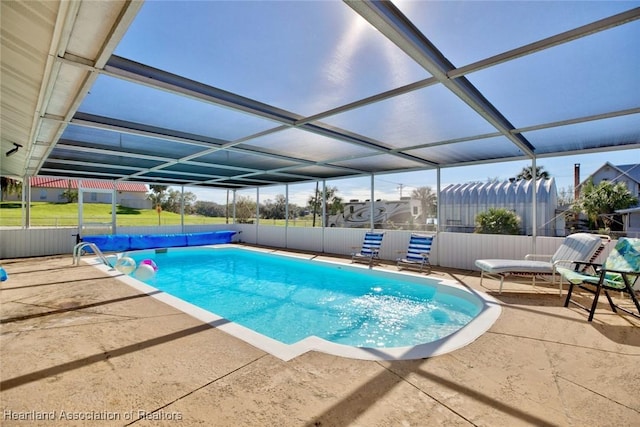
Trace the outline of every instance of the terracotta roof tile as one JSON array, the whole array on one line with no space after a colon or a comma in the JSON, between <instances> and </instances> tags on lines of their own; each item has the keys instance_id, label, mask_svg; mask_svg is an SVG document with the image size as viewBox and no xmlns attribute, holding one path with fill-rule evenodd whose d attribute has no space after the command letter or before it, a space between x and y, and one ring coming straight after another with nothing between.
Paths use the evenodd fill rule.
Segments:
<instances>
[{"instance_id":1,"label":"terracotta roof tile","mask_svg":"<svg viewBox=\"0 0 640 427\"><path fill-rule=\"evenodd\" d=\"M78 189L78 179L69 179L37 176L30 178L31 188L67 188ZM141 183L121 182L116 182L116 187L117 191L136 192L142 192L146 193L148 189L146 185ZM86 189L96 189L109 190L113 189L113 183L109 181L91 180L82 180L82 187Z\"/></svg>"}]
</instances>

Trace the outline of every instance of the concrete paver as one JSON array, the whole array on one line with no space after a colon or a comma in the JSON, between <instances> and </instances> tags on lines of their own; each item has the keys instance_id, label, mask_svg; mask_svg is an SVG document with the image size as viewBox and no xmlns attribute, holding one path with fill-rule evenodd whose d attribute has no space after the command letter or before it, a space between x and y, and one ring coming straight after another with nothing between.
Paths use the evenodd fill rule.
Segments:
<instances>
[{"instance_id":1,"label":"concrete paver","mask_svg":"<svg viewBox=\"0 0 640 427\"><path fill-rule=\"evenodd\" d=\"M428 359L407 361L363 361L310 352L286 362L172 308L87 265L71 267L71 256L3 260L10 279L0 285L1 323L0 345L1 413L3 426L33 425L152 426L170 425L243 426L403 426L460 425L497 426L508 425L603 426L640 425L640 321L629 316L612 314L604 304L591 324L582 310L564 307L555 287L506 282L502 295L498 295L498 281L486 280L480 288L478 273L434 268L434 274L491 294L503 305L503 313L490 330L474 342L454 352Z\"/></svg>"}]
</instances>

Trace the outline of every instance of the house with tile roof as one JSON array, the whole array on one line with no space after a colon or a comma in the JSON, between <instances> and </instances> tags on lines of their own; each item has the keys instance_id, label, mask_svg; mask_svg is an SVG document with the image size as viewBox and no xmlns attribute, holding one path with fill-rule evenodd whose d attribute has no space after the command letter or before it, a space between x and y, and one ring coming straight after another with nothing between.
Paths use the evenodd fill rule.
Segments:
<instances>
[{"instance_id":1,"label":"house with tile roof","mask_svg":"<svg viewBox=\"0 0 640 427\"><path fill-rule=\"evenodd\" d=\"M66 202L65 191L82 189L84 203L98 203L111 204L115 189L116 204L126 207L142 209L150 209L152 204L147 198L148 188L145 184L139 183L106 181L83 179L83 180L36 176L30 178L31 193L30 202L42 202L61 203ZM20 200L19 196L15 194L7 195L6 200Z\"/></svg>"},{"instance_id":2,"label":"house with tile roof","mask_svg":"<svg viewBox=\"0 0 640 427\"><path fill-rule=\"evenodd\" d=\"M616 183L623 182L633 195L640 200L640 164L613 165L609 161L602 165L602 166L580 183L580 187L585 183L591 180L596 185L603 181L607 180ZM620 215L620 221L622 224L622 230L630 237L640 237L640 206L633 207L615 212Z\"/></svg>"}]
</instances>

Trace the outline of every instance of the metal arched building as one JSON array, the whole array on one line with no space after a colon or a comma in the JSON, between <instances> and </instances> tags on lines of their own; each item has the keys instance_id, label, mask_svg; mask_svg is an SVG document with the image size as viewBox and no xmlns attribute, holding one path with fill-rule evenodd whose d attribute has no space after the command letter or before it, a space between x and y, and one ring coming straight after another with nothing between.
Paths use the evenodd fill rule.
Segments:
<instances>
[{"instance_id":1,"label":"metal arched building","mask_svg":"<svg viewBox=\"0 0 640 427\"><path fill-rule=\"evenodd\" d=\"M531 235L533 224L532 193L534 189L533 180L518 180L518 181L454 184L445 187L441 192L439 200L442 224L445 231L468 232L473 232L475 228L475 219L478 214L486 211L490 208L504 208L515 212L521 220L521 233ZM538 180L535 185L537 206L537 234L543 236L553 236L564 235L564 223L563 218L556 218L557 194L555 179Z\"/></svg>"}]
</instances>

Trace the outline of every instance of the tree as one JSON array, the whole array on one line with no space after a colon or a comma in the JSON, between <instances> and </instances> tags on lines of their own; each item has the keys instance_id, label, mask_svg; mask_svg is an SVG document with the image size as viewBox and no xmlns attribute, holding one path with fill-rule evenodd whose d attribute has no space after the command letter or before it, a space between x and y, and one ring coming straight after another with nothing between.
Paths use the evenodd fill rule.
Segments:
<instances>
[{"instance_id":1,"label":"tree","mask_svg":"<svg viewBox=\"0 0 640 427\"><path fill-rule=\"evenodd\" d=\"M594 229L598 228L602 225L605 229L610 229L613 221L613 215L616 210L625 209L634 206L638 203L638 199L632 195L623 182L615 183L611 181L602 181L596 186L591 179L582 186L579 198L574 205L575 209L586 214L589 219L591 225Z\"/></svg>"},{"instance_id":2,"label":"tree","mask_svg":"<svg viewBox=\"0 0 640 427\"><path fill-rule=\"evenodd\" d=\"M568 188L563 187L558 190L558 204L559 206L563 206L570 205L574 203L574 190L573 186L566 187Z\"/></svg>"},{"instance_id":3,"label":"tree","mask_svg":"<svg viewBox=\"0 0 640 427\"><path fill-rule=\"evenodd\" d=\"M276 195L275 200L276 201L266 200L263 206L262 205L260 210L261 214L261 217L267 219L285 219L286 215L286 211L287 201L285 195ZM291 218L291 211L290 216Z\"/></svg>"},{"instance_id":4,"label":"tree","mask_svg":"<svg viewBox=\"0 0 640 427\"><path fill-rule=\"evenodd\" d=\"M168 186L162 185L149 185L150 191L151 192L147 195L147 199L151 201L154 208L158 206L162 207L163 203L165 203L168 197L167 190Z\"/></svg>"},{"instance_id":5,"label":"tree","mask_svg":"<svg viewBox=\"0 0 640 427\"><path fill-rule=\"evenodd\" d=\"M531 180L533 177L533 170L532 166L523 167L522 171L516 176L516 180ZM542 170L545 168L542 166L536 166L535 177L537 179L550 179L550 174L546 171Z\"/></svg>"},{"instance_id":6,"label":"tree","mask_svg":"<svg viewBox=\"0 0 640 427\"><path fill-rule=\"evenodd\" d=\"M78 199L79 195L78 190L73 190L72 187L71 181L69 178L68 182L68 186L66 190L62 192L62 196L67 200L67 203L73 203L78 201Z\"/></svg>"},{"instance_id":7,"label":"tree","mask_svg":"<svg viewBox=\"0 0 640 427\"><path fill-rule=\"evenodd\" d=\"M437 196L430 186L422 186L424 187L419 187L413 190L411 196L412 198L420 201L421 211L420 219L422 224L424 225L428 216L434 213L437 202Z\"/></svg>"},{"instance_id":8,"label":"tree","mask_svg":"<svg viewBox=\"0 0 640 427\"><path fill-rule=\"evenodd\" d=\"M520 220L514 212L503 208L489 208L489 210L484 212L479 213L476 217L476 233L483 234L500 234L517 235L520 231Z\"/></svg>"},{"instance_id":9,"label":"tree","mask_svg":"<svg viewBox=\"0 0 640 427\"><path fill-rule=\"evenodd\" d=\"M64 197L67 201L67 203L74 203L78 201L79 193L78 195L78 190L74 190L69 188L62 192L62 197Z\"/></svg>"},{"instance_id":10,"label":"tree","mask_svg":"<svg viewBox=\"0 0 640 427\"><path fill-rule=\"evenodd\" d=\"M173 189L167 189L167 194L165 199L162 205L162 210L176 213L180 213L180 209L181 203L180 201L181 197L181 192Z\"/></svg>"},{"instance_id":11,"label":"tree","mask_svg":"<svg viewBox=\"0 0 640 427\"><path fill-rule=\"evenodd\" d=\"M5 197L11 194L16 194L21 195L22 189L22 184L20 181L16 180L6 177L0 177L0 185L1 189L0 196L0 201L3 201Z\"/></svg>"},{"instance_id":12,"label":"tree","mask_svg":"<svg viewBox=\"0 0 640 427\"><path fill-rule=\"evenodd\" d=\"M224 217L226 210L226 206L219 205L218 203L206 201L197 201L195 203L193 212L198 215L209 217Z\"/></svg>"},{"instance_id":13,"label":"tree","mask_svg":"<svg viewBox=\"0 0 640 427\"><path fill-rule=\"evenodd\" d=\"M162 204L166 201L168 196L166 191L168 187L161 185L150 185L150 189L151 193L147 195L147 198L152 201L153 207L156 211L158 215L158 225L161 226L161 220Z\"/></svg>"},{"instance_id":14,"label":"tree","mask_svg":"<svg viewBox=\"0 0 640 427\"><path fill-rule=\"evenodd\" d=\"M326 187L326 195L325 200L327 215L335 215L342 211L343 207L343 199L337 195L338 191L337 187ZM315 194L309 197L308 204L309 210L313 212L313 225L315 228L315 218L318 212L320 212L322 208L322 190L321 192L316 185ZM325 218L325 225L329 218Z\"/></svg>"},{"instance_id":15,"label":"tree","mask_svg":"<svg viewBox=\"0 0 640 427\"><path fill-rule=\"evenodd\" d=\"M236 200L236 217L239 223L248 223L249 219L254 217L256 212L256 202L252 200L249 196L239 196Z\"/></svg>"},{"instance_id":16,"label":"tree","mask_svg":"<svg viewBox=\"0 0 640 427\"><path fill-rule=\"evenodd\" d=\"M194 206L197 199L197 197L194 193L190 192L185 192L183 193L184 205L184 212L187 214L192 214L194 211Z\"/></svg>"},{"instance_id":17,"label":"tree","mask_svg":"<svg viewBox=\"0 0 640 427\"><path fill-rule=\"evenodd\" d=\"M185 214L191 213L195 210L193 205L198 197L192 192L183 192L171 189L168 189L166 196L164 200L161 205L163 210L176 213L180 213L181 205L181 197L184 198L184 210Z\"/></svg>"}]
</instances>

